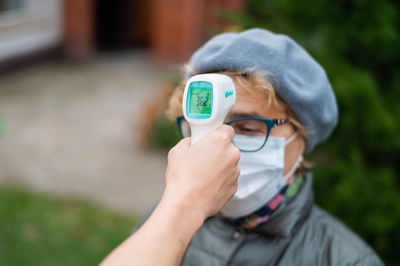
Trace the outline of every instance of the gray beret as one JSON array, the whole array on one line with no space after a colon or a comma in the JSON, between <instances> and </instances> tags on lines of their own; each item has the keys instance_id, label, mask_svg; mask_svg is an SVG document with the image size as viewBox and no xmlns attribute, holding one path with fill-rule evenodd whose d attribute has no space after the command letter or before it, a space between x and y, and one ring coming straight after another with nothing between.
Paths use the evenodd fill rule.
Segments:
<instances>
[{"instance_id":1,"label":"gray beret","mask_svg":"<svg viewBox=\"0 0 400 266\"><path fill-rule=\"evenodd\" d=\"M317 144L327 139L336 125L338 116L338 109L334 93L324 70L304 49L288 36L273 33L263 29L253 29L238 33L225 33L215 36L196 51L192 56L189 62L189 68L198 73L206 73L230 70L231 71L253 68L257 70L265 70L273 74L272 81L276 92L290 107L298 119L310 134L307 144L306 152L310 152ZM187 77L196 74L188 72Z\"/></svg>"}]
</instances>

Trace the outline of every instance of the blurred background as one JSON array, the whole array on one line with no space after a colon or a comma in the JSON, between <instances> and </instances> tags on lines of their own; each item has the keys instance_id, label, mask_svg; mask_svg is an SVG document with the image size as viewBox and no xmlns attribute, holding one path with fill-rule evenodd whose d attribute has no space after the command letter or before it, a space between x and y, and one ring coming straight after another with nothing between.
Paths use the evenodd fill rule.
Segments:
<instances>
[{"instance_id":1,"label":"blurred background","mask_svg":"<svg viewBox=\"0 0 400 266\"><path fill-rule=\"evenodd\" d=\"M163 189L167 150L180 139L176 126L163 115L170 94L180 79L180 69L195 49L212 36L222 31L240 31L248 28L259 27L290 35L311 53L326 69L338 99L340 113L339 124L330 139L307 157L314 162L314 183L316 202L344 222L370 244L388 265L399 265L398 248L400 244L400 165L400 106L397 102L400 98L400 3L391 0L373 1L342 1L306 0L302 1L230 0L129 0L110 1L98 0L0 0L0 265L95 265L130 233L137 219L160 198Z\"/></svg>"}]
</instances>

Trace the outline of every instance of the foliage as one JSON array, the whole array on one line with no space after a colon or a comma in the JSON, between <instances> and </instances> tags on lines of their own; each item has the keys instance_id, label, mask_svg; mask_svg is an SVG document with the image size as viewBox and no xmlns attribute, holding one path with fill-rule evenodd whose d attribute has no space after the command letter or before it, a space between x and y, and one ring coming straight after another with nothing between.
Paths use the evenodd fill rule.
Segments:
<instances>
[{"instance_id":1,"label":"foliage","mask_svg":"<svg viewBox=\"0 0 400 266\"><path fill-rule=\"evenodd\" d=\"M399 265L400 261L395 247L400 246L400 194L398 177L400 172L398 161L400 157L400 106L397 102L400 98L400 51L400 2L387 0L379 1L352 0L348 1L305 0L301 2L290 0L279 1L249 0L242 11L234 13L224 13L224 16L243 28L259 27L286 34L294 38L314 56L325 67L336 94L340 111L339 124L328 142L322 145L309 156L317 164L314 170L316 202L338 217L364 238L388 264Z\"/></svg>"},{"instance_id":2,"label":"foliage","mask_svg":"<svg viewBox=\"0 0 400 266\"><path fill-rule=\"evenodd\" d=\"M112 212L82 201L74 201L59 199L44 195L28 193L18 188L1 186L0 191L0 265L96 265L115 247L124 240L131 231L135 223L135 219Z\"/></svg>"},{"instance_id":3,"label":"foliage","mask_svg":"<svg viewBox=\"0 0 400 266\"><path fill-rule=\"evenodd\" d=\"M174 146L181 138L181 136L177 125L175 121L171 121L165 116L161 116L153 126L153 129L150 138L150 146L157 149L170 148Z\"/></svg>"}]
</instances>

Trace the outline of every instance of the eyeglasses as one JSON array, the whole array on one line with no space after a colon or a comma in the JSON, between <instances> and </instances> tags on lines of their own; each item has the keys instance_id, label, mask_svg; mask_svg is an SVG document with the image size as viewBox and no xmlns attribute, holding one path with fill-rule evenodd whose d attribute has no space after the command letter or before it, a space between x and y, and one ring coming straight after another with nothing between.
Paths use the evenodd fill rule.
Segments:
<instances>
[{"instance_id":1,"label":"eyeglasses","mask_svg":"<svg viewBox=\"0 0 400 266\"><path fill-rule=\"evenodd\" d=\"M245 141L247 142L233 140L233 142L240 151L247 152L255 152L263 148L268 138L270 131L273 127L282 125L288 123L288 119L273 119L257 117L245 117L241 118L235 119L224 124L230 125L234 129L235 133L235 138L243 136L251 137L251 141ZM184 116L177 116L177 123L182 137L191 137L191 132L189 123L185 120Z\"/></svg>"}]
</instances>

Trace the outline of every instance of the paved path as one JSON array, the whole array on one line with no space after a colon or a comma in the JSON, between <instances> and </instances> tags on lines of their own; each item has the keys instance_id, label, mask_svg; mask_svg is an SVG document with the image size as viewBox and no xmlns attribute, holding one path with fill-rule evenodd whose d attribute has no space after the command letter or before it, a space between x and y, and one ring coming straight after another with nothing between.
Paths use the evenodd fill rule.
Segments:
<instances>
[{"instance_id":1,"label":"paved path","mask_svg":"<svg viewBox=\"0 0 400 266\"><path fill-rule=\"evenodd\" d=\"M103 55L84 63L56 63L42 64L35 68L19 72L0 79L0 114L6 118L7 128L4 136L0 138L0 182L10 182L22 184L33 189L70 197L86 198L123 211L141 214L160 197L164 184L164 173L166 165L166 155L158 152L143 151L135 147L136 136L134 124L140 109L156 92L161 80L165 78L166 70L152 64L147 56L141 52L131 52L114 55Z\"/></svg>"}]
</instances>

